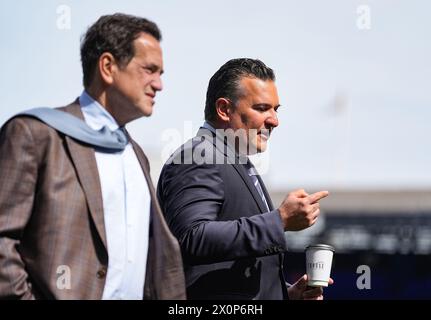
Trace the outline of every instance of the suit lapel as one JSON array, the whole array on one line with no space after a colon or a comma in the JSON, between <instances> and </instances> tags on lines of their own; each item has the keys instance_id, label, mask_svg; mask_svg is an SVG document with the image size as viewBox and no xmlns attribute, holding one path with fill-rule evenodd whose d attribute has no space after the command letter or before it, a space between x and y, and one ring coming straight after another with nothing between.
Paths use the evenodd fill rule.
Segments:
<instances>
[{"instance_id":1,"label":"suit lapel","mask_svg":"<svg viewBox=\"0 0 431 320\"><path fill-rule=\"evenodd\" d=\"M131 138L129 134L126 129L126 132L128 139L132 144L133 149L136 155L141 167L145 177L148 187L150 195L151 200L150 211L150 219L149 242L147 258L147 265L145 278L144 293L144 299L154 299L157 297L156 286L154 282L155 278L155 271L154 265L157 255L157 253L155 241L151 241L154 239L154 228L156 223L158 222L153 220L157 218L157 213L153 212L158 209L154 208L155 202L155 193L150 174L147 168L147 163L146 158L142 151L135 141Z\"/></svg>"},{"instance_id":2,"label":"suit lapel","mask_svg":"<svg viewBox=\"0 0 431 320\"><path fill-rule=\"evenodd\" d=\"M67 136L65 136L67 146L70 152L71 158L76 170L79 181L84 191L91 217L95 225L97 231L106 249L107 249L106 233L105 230L104 219L103 202L98 171L94 149ZM76 116L81 119L84 119L79 105L76 100L74 103L62 109Z\"/></svg>"},{"instance_id":3,"label":"suit lapel","mask_svg":"<svg viewBox=\"0 0 431 320\"><path fill-rule=\"evenodd\" d=\"M248 174L246 169L243 164L240 164L239 157L236 155L232 165L238 173L246 185L253 197L261 212L264 213L268 210L259 193L254 185L252 180ZM201 127L196 136L201 136L205 135L208 136L213 137L212 142L216 150L221 153L225 156L226 164L231 162L227 162L228 156L226 153L228 148L225 143L222 139L209 130L205 128ZM259 176L258 175L259 181L264 191L265 196L267 200L270 199L265 187ZM272 202L269 200L268 204L271 210L272 206Z\"/></svg>"},{"instance_id":4,"label":"suit lapel","mask_svg":"<svg viewBox=\"0 0 431 320\"><path fill-rule=\"evenodd\" d=\"M144 294L145 299L185 299L184 289L184 277L180 249L177 240L171 233L163 217L162 211L158 203L154 187L150 176L148 160L142 150L133 139L128 136L145 176L148 186L151 198L151 217L150 238Z\"/></svg>"},{"instance_id":5,"label":"suit lapel","mask_svg":"<svg viewBox=\"0 0 431 320\"><path fill-rule=\"evenodd\" d=\"M245 169L244 165L240 164L234 164L233 166L241 177L249 190L251 193L258 206L261 212L264 213L268 211L265 204L259 194L259 193L253 183L252 180L248 174L246 169Z\"/></svg>"},{"instance_id":6,"label":"suit lapel","mask_svg":"<svg viewBox=\"0 0 431 320\"><path fill-rule=\"evenodd\" d=\"M152 204L152 206L155 198L155 193L154 186L153 186L149 171L147 167L147 161L145 156L142 150L133 139L131 139L130 135L126 131L129 140L131 143L134 151L137 157L142 169L147 182L150 193Z\"/></svg>"}]
</instances>

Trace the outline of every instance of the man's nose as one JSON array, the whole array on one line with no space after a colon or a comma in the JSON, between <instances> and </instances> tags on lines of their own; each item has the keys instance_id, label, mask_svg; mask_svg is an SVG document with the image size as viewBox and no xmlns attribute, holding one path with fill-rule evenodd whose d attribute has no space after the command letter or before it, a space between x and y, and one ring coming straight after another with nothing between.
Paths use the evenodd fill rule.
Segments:
<instances>
[{"instance_id":1,"label":"man's nose","mask_svg":"<svg viewBox=\"0 0 431 320\"><path fill-rule=\"evenodd\" d=\"M156 75L154 80L153 80L151 84L154 90L157 91L161 91L163 89L163 85L162 82L161 77L160 75Z\"/></svg>"},{"instance_id":2,"label":"man's nose","mask_svg":"<svg viewBox=\"0 0 431 320\"><path fill-rule=\"evenodd\" d=\"M275 111L267 118L266 119L265 123L269 126L273 127L274 128L278 126L279 124L278 118Z\"/></svg>"}]
</instances>

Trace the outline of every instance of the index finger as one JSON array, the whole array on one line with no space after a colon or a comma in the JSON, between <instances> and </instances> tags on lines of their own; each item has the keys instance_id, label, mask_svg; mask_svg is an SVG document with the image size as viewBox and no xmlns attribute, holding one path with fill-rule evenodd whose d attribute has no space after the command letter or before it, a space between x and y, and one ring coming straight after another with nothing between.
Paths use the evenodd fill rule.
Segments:
<instances>
[{"instance_id":1,"label":"index finger","mask_svg":"<svg viewBox=\"0 0 431 320\"><path fill-rule=\"evenodd\" d=\"M316 203L317 202L323 198L327 197L329 194L329 192L327 191L319 191L321 192L317 192L313 194L312 194L309 196L310 204Z\"/></svg>"}]
</instances>

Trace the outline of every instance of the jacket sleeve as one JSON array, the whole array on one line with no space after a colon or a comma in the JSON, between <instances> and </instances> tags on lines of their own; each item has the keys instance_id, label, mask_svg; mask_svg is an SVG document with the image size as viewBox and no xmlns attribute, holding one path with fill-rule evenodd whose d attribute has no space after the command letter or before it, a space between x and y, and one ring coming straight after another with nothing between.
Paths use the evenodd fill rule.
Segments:
<instances>
[{"instance_id":1,"label":"jacket sleeve","mask_svg":"<svg viewBox=\"0 0 431 320\"><path fill-rule=\"evenodd\" d=\"M225 198L223 181L220 172L220 165L208 164L199 165L193 164L168 164L163 168L158 185L158 196L167 221L173 233L179 240L185 262L192 264L212 263L242 258L257 257L279 253L287 249L280 215L277 210L262 214L249 216L243 213L238 215L244 217L229 221L219 221L219 214Z\"/></svg>"},{"instance_id":2,"label":"jacket sleeve","mask_svg":"<svg viewBox=\"0 0 431 320\"><path fill-rule=\"evenodd\" d=\"M25 228L31 216L37 178L37 164L35 152L36 146L29 128L22 118L14 118L3 126L0 132L0 299L34 299L24 263L19 253L20 242Z\"/></svg>"}]
</instances>

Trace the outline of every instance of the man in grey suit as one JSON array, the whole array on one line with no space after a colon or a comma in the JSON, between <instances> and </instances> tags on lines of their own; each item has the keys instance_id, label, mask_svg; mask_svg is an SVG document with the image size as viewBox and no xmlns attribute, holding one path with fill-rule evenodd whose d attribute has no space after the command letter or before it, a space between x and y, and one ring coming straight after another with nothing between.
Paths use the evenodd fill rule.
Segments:
<instances>
[{"instance_id":1,"label":"man in grey suit","mask_svg":"<svg viewBox=\"0 0 431 320\"><path fill-rule=\"evenodd\" d=\"M314 224L319 215L319 200L329 194L326 190L309 195L302 189L289 193L279 208L275 209L263 182L248 158L250 154L265 151L267 142L273 129L278 126L277 110L280 106L273 71L259 60L245 59L233 59L224 64L213 76L209 82L205 110L205 122L196 137L179 148L171 157L162 170L158 185L158 197L169 226L179 241L182 251L185 270L187 292L189 299L322 299L322 288L307 288L305 275L290 287L285 281L283 267L284 252L288 249L283 231L295 231L304 229Z\"/></svg>"},{"instance_id":2,"label":"man in grey suit","mask_svg":"<svg viewBox=\"0 0 431 320\"><path fill-rule=\"evenodd\" d=\"M143 18L122 14L103 16L87 30L82 42L81 51L85 90L77 100L56 113L80 118L76 121L91 132L122 131L127 137L122 150L107 150L62 133L36 118L26 115L19 115L11 119L0 130L0 269L0 299L185 299L184 276L180 251L177 241L170 232L161 213L149 172L149 163L143 151L128 135L124 128L125 124L140 117L152 115L155 94L162 89L161 76L163 69L162 51L160 46L161 34L155 23Z\"/></svg>"}]
</instances>

